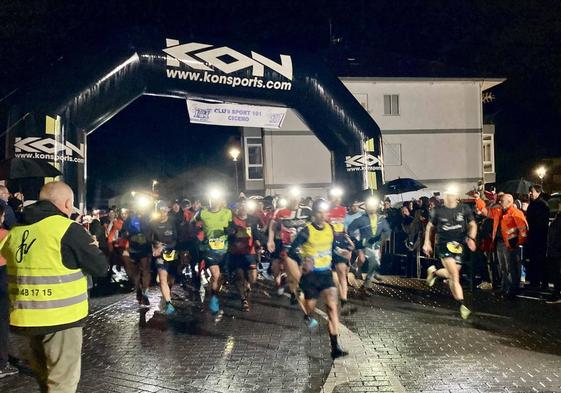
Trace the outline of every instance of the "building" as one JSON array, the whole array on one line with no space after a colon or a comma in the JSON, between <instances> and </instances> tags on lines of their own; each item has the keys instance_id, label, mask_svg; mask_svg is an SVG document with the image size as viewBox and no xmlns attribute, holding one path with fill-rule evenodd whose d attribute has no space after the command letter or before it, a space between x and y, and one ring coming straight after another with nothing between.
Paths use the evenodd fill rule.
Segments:
<instances>
[{"instance_id":1,"label":"building","mask_svg":"<svg viewBox=\"0 0 561 393\"><path fill-rule=\"evenodd\" d=\"M461 191L470 191L482 178L487 183L495 183L494 125L484 124L482 96L489 89L503 82L500 78L483 78L387 77L342 77L342 82L370 114L382 130L383 142L384 176L385 181L403 177L415 178L425 184L432 191L440 191L449 183L456 183ZM281 193L288 185L297 184L304 188L307 195L322 195L333 179L330 153L300 119L294 111L289 110L281 129L244 128L242 141L244 149L245 187L249 192L270 194Z\"/></svg>"}]
</instances>

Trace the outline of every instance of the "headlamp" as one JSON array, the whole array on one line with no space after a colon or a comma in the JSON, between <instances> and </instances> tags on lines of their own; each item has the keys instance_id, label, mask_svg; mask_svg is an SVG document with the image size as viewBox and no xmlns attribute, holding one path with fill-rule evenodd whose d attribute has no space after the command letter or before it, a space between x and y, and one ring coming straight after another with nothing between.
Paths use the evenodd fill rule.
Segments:
<instances>
[{"instance_id":1,"label":"headlamp","mask_svg":"<svg viewBox=\"0 0 561 393\"><path fill-rule=\"evenodd\" d=\"M379 202L378 198L374 197L375 196L371 196L367 198L365 202L366 202L366 208L369 209L377 208L379 206Z\"/></svg>"},{"instance_id":2,"label":"headlamp","mask_svg":"<svg viewBox=\"0 0 561 393\"><path fill-rule=\"evenodd\" d=\"M335 198L341 198L344 192L342 188L340 187L335 187L331 189L329 194L331 194L329 195Z\"/></svg>"}]
</instances>

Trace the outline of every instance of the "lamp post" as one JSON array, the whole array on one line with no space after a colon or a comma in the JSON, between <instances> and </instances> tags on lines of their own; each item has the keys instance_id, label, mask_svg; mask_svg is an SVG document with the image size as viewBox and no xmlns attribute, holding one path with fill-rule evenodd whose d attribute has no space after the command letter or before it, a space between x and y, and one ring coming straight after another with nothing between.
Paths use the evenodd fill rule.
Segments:
<instances>
[{"instance_id":1,"label":"lamp post","mask_svg":"<svg viewBox=\"0 0 561 393\"><path fill-rule=\"evenodd\" d=\"M240 150L236 147L232 147L229 151L230 156L234 162L235 174L235 182L236 198L238 197L239 193L238 169L238 159L240 155Z\"/></svg>"},{"instance_id":2,"label":"lamp post","mask_svg":"<svg viewBox=\"0 0 561 393\"><path fill-rule=\"evenodd\" d=\"M547 170L543 165L536 170L536 173L538 177L540 180L540 185L544 186L543 185L543 180L547 172Z\"/></svg>"}]
</instances>

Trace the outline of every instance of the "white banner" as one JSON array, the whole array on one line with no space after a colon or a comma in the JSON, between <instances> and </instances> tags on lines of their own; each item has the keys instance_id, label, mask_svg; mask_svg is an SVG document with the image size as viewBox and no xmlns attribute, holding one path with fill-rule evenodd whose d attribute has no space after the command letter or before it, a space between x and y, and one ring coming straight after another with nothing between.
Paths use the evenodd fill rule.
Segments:
<instances>
[{"instance_id":1,"label":"white banner","mask_svg":"<svg viewBox=\"0 0 561 393\"><path fill-rule=\"evenodd\" d=\"M216 101L207 101L187 99L187 104L190 121L191 123L246 127L271 128L280 128L286 115L287 108L262 106L249 105Z\"/></svg>"}]
</instances>

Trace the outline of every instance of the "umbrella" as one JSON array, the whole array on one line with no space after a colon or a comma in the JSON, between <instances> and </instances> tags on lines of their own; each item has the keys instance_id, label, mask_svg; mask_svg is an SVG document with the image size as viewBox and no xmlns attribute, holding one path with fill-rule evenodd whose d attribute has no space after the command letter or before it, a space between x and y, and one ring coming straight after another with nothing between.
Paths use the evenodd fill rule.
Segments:
<instances>
[{"instance_id":1,"label":"umbrella","mask_svg":"<svg viewBox=\"0 0 561 393\"><path fill-rule=\"evenodd\" d=\"M6 180L26 178L54 177L62 175L60 171L46 161L22 158L10 158L0 162L0 180Z\"/></svg>"},{"instance_id":2,"label":"umbrella","mask_svg":"<svg viewBox=\"0 0 561 393\"><path fill-rule=\"evenodd\" d=\"M529 188L535 183L533 183L522 178L516 180L511 180L504 183L499 187L498 191L505 193L512 194L526 194L529 192Z\"/></svg>"},{"instance_id":3,"label":"umbrella","mask_svg":"<svg viewBox=\"0 0 561 393\"><path fill-rule=\"evenodd\" d=\"M486 199L490 200L495 198L495 194L493 192L486 190L484 190L484 195ZM473 198L475 195L476 190L472 190L468 192L465 194Z\"/></svg>"},{"instance_id":4,"label":"umbrella","mask_svg":"<svg viewBox=\"0 0 561 393\"><path fill-rule=\"evenodd\" d=\"M402 193L417 191L426 188L426 186L420 182L416 180L409 178L399 178L388 182L382 185L378 191L383 195L404 194Z\"/></svg>"}]
</instances>

